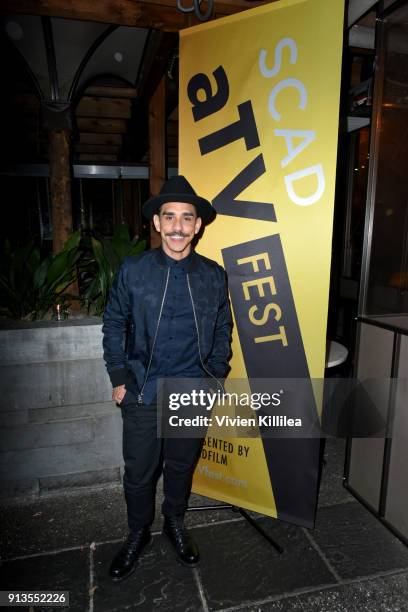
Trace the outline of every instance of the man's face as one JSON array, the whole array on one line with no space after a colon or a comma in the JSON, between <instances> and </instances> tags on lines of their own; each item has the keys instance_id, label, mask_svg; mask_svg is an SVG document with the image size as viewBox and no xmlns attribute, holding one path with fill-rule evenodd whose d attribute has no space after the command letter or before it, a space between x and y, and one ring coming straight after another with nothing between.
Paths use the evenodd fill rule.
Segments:
<instances>
[{"instance_id":1,"label":"man's face","mask_svg":"<svg viewBox=\"0 0 408 612\"><path fill-rule=\"evenodd\" d=\"M194 205L186 203L174 202L169 202L161 206L159 214L154 215L153 220L156 230L160 233L162 240L162 247L166 254L175 259L181 259L188 255L191 249L191 242L200 229L202 221L197 215Z\"/></svg>"}]
</instances>

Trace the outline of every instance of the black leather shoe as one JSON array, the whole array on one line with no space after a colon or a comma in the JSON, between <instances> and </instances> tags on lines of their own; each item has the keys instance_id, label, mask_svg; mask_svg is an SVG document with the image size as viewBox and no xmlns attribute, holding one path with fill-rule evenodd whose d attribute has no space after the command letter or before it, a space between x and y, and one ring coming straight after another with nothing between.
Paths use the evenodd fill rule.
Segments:
<instances>
[{"instance_id":1,"label":"black leather shoe","mask_svg":"<svg viewBox=\"0 0 408 612\"><path fill-rule=\"evenodd\" d=\"M182 564L189 567L193 567L197 565L200 559L198 547L184 526L182 516L175 516L173 517L165 517L163 531L168 537L173 545Z\"/></svg>"},{"instance_id":2,"label":"black leather shoe","mask_svg":"<svg viewBox=\"0 0 408 612\"><path fill-rule=\"evenodd\" d=\"M135 532L130 532L127 539L113 560L110 569L110 576L114 582L127 578L135 569L137 561L142 551L151 540L150 530L146 527L145 527Z\"/></svg>"}]
</instances>

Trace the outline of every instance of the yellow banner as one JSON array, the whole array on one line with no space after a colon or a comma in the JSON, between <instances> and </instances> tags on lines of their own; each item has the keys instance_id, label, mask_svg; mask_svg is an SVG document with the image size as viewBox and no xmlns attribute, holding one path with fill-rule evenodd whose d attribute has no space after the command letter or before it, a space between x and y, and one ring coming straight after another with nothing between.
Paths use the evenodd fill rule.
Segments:
<instances>
[{"instance_id":1,"label":"yellow banner","mask_svg":"<svg viewBox=\"0 0 408 612\"><path fill-rule=\"evenodd\" d=\"M324 369L338 125L344 0L281 0L267 5L185 30L180 32L179 170L192 184L197 192L212 201L218 212L215 222L206 228L197 250L226 267L229 277L234 321L232 378L269 377L323 377ZM310 525L314 517L318 463L317 441L281 441L257 439L219 438L209 432L194 479L194 490L199 493L280 518ZM258 288L244 294L239 284L241 278L254 278Z\"/></svg>"}]
</instances>

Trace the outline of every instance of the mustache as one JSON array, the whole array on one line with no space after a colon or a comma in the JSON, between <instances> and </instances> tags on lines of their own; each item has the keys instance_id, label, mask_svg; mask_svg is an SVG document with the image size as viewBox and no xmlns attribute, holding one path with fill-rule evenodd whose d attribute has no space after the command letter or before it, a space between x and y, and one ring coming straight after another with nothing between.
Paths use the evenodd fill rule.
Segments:
<instances>
[{"instance_id":1,"label":"mustache","mask_svg":"<svg viewBox=\"0 0 408 612\"><path fill-rule=\"evenodd\" d=\"M189 237L189 234L186 234L182 232L171 232L164 234L169 237L174 237L172 236L187 238Z\"/></svg>"}]
</instances>

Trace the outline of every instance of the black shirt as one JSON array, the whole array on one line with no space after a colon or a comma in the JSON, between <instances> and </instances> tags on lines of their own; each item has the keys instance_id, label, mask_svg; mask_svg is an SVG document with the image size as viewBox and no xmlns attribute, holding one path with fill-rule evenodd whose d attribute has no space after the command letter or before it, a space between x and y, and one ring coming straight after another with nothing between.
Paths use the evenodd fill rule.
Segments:
<instances>
[{"instance_id":1,"label":"black shirt","mask_svg":"<svg viewBox=\"0 0 408 612\"><path fill-rule=\"evenodd\" d=\"M187 275L191 260L191 250L188 256L180 260L176 260L163 253L170 270L169 278L164 305L158 331L150 370L143 394L143 404L155 403L157 379L166 377L181 378L189 377L194 378L201 378L204 374L199 357L197 331L194 319L193 309L187 282Z\"/></svg>"}]
</instances>

